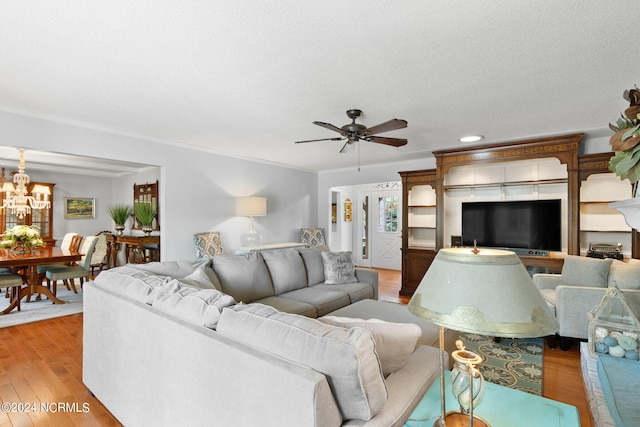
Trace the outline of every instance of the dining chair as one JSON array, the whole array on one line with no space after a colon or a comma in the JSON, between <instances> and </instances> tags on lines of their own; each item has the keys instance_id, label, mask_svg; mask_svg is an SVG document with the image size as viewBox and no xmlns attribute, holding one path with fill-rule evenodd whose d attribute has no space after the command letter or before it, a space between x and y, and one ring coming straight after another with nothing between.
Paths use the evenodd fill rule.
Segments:
<instances>
[{"instance_id":1,"label":"dining chair","mask_svg":"<svg viewBox=\"0 0 640 427\"><path fill-rule=\"evenodd\" d=\"M2 268L0 271L0 289L5 289L6 293L11 302L15 298L17 298L17 294L19 291L23 283L23 277L18 274L13 273L8 269ZM20 302L18 300L17 308L20 312ZM7 314L2 311L1 310L0 313Z\"/></svg>"},{"instance_id":2,"label":"dining chair","mask_svg":"<svg viewBox=\"0 0 640 427\"><path fill-rule=\"evenodd\" d=\"M59 247L62 249L69 249L72 242L73 237L78 235L78 233L73 232L69 232L64 235Z\"/></svg>"},{"instance_id":3,"label":"dining chair","mask_svg":"<svg viewBox=\"0 0 640 427\"><path fill-rule=\"evenodd\" d=\"M60 245L60 248L69 250L71 252L79 252L83 237L82 235L75 233L67 233L63 238ZM72 266L76 264L74 260L73 262L64 263L64 262L55 263L38 265L37 268L38 273L44 275L49 270L54 269L60 267L68 266ZM64 282L68 290L71 290L71 288L68 283L69 282ZM51 287L49 281L47 281L47 286L51 291ZM55 297L55 291L54 294Z\"/></svg>"},{"instance_id":4,"label":"dining chair","mask_svg":"<svg viewBox=\"0 0 640 427\"><path fill-rule=\"evenodd\" d=\"M93 277L95 273L95 269L98 269L98 271L102 271L105 266L108 262L108 254L107 235L112 233L108 231L102 231L97 234L98 239L90 262L91 277Z\"/></svg>"},{"instance_id":5,"label":"dining chair","mask_svg":"<svg viewBox=\"0 0 640 427\"><path fill-rule=\"evenodd\" d=\"M86 236L83 240L78 252L82 253L82 258L75 265L67 266L53 266L47 270L45 274L47 281L47 286L52 289L53 296L56 296L57 286L57 281L61 279L67 287L77 293L77 289L75 285L75 279L79 277L81 289L84 282L90 275L90 266L93 253L99 236Z\"/></svg>"},{"instance_id":6,"label":"dining chair","mask_svg":"<svg viewBox=\"0 0 640 427\"><path fill-rule=\"evenodd\" d=\"M221 237L219 232L201 232L193 234L196 255L196 259L203 258L211 258L218 255L223 255L223 248L221 242Z\"/></svg>"}]
</instances>

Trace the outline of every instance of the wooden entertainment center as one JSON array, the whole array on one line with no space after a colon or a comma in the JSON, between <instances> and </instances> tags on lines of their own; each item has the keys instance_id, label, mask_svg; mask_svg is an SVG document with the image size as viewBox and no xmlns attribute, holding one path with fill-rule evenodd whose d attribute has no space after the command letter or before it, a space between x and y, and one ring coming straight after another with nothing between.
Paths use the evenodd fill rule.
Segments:
<instances>
[{"instance_id":1,"label":"wooden entertainment center","mask_svg":"<svg viewBox=\"0 0 640 427\"><path fill-rule=\"evenodd\" d=\"M600 174L614 175L608 170L608 161L613 153L601 153L579 156L579 146L584 134L579 133L568 135L433 152L436 162L436 169L399 172L403 183L402 278L401 295L411 297L439 249L449 245L448 239L459 233L459 200L501 200L529 198L559 198L563 200L565 214L563 221L566 225L566 234L563 239L567 254L578 255L585 251L586 239L601 231L630 235L631 256L635 257L638 246L637 233L624 225L611 230L582 230L580 226L581 208L585 219L595 217L580 200L581 186L591 175ZM519 255L524 265L545 268L555 271L561 271L564 253L552 253L548 256ZM607 213L619 224L618 212L607 212L606 203L613 201L603 195L602 200L590 201L598 214ZM619 181L616 176L615 187L623 186L619 198L631 197L631 186Z\"/></svg>"}]
</instances>

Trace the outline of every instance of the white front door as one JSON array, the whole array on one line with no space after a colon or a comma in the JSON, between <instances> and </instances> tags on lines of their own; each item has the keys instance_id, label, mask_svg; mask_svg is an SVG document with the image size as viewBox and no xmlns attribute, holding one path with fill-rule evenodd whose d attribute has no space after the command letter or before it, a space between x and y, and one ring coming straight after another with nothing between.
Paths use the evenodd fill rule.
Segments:
<instances>
[{"instance_id":1,"label":"white front door","mask_svg":"<svg viewBox=\"0 0 640 427\"><path fill-rule=\"evenodd\" d=\"M370 235L369 246L369 251L371 262L371 267L395 270L401 270L401 205L401 192L397 191L387 191L373 192L369 194L369 231Z\"/></svg>"}]
</instances>

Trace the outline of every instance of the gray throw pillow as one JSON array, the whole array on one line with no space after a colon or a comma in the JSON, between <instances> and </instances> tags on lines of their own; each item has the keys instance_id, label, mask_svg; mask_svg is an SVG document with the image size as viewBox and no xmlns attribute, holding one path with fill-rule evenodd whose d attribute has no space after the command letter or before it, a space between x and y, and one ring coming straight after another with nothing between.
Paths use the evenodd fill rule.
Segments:
<instances>
[{"instance_id":1,"label":"gray throw pillow","mask_svg":"<svg viewBox=\"0 0 640 427\"><path fill-rule=\"evenodd\" d=\"M321 252L324 268L325 284L342 284L359 282L355 275L355 268L352 259L352 255L350 251L343 252Z\"/></svg>"},{"instance_id":2,"label":"gray throw pillow","mask_svg":"<svg viewBox=\"0 0 640 427\"><path fill-rule=\"evenodd\" d=\"M608 285L608 278L609 270L613 259L601 259L569 255L565 256L561 275L562 279L562 284L570 286L595 287L606 288Z\"/></svg>"}]
</instances>

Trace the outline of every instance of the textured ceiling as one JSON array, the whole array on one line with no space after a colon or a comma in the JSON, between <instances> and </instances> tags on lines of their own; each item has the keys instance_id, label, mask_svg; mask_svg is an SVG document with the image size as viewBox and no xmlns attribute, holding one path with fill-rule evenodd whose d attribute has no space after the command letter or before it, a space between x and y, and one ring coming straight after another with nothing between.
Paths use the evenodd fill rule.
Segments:
<instances>
[{"instance_id":1,"label":"textured ceiling","mask_svg":"<svg viewBox=\"0 0 640 427\"><path fill-rule=\"evenodd\" d=\"M636 50L640 4L635 0L532 0L528 1L412 0L239 1L235 0L42 1L4 0L0 3L0 110L61 121L246 158L251 158L308 170L324 170L356 166L359 150L339 155L342 143L329 141L294 145L292 141L338 136L310 122L317 120L341 126L349 122L344 112L352 107L365 111L359 122L371 126L392 118L407 119L409 128L381 135L409 139L409 145L399 148L360 142L361 165L407 160L431 155L431 151L462 146L457 140L465 134L483 134L487 143L580 131L600 133L626 106L621 93L640 81L640 64Z\"/></svg>"}]
</instances>

